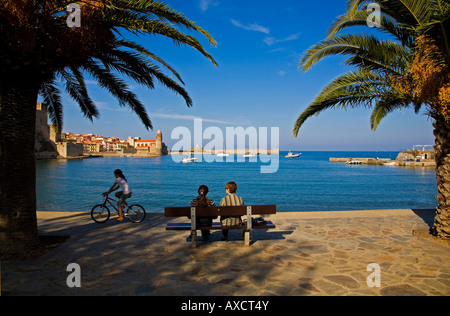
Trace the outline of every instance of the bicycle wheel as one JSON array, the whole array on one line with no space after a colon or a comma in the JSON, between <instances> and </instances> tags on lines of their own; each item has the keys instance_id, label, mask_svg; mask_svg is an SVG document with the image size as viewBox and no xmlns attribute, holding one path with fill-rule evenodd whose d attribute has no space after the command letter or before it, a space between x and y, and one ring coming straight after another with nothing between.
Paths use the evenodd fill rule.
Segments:
<instances>
[{"instance_id":1,"label":"bicycle wheel","mask_svg":"<svg viewBox=\"0 0 450 316\"><path fill-rule=\"evenodd\" d=\"M136 223L140 223L144 220L146 216L146 212L144 208L141 206L136 204L134 205L129 206L125 214L124 214L131 222Z\"/></svg>"},{"instance_id":2,"label":"bicycle wheel","mask_svg":"<svg viewBox=\"0 0 450 316\"><path fill-rule=\"evenodd\" d=\"M100 224L104 223L109 220L110 216L110 212L107 206L103 205L104 204L101 204L94 206L92 210L91 211L91 217L95 222Z\"/></svg>"}]
</instances>

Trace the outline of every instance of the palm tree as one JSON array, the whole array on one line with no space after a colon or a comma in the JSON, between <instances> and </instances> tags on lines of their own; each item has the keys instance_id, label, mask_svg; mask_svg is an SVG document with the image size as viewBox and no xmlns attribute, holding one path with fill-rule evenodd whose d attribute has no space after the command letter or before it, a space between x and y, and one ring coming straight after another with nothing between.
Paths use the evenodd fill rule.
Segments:
<instances>
[{"instance_id":1,"label":"palm tree","mask_svg":"<svg viewBox=\"0 0 450 316\"><path fill-rule=\"evenodd\" d=\"M36 247L38 243L36 211L34 143L35 133L36 102L40 94L47 106L52 123L62 129L62 105L59 81L63 83L66 91L79 105L84 115L91 120L100 114L88 94L84 77L89 75L118 100L119 106L127 106L136 113L146 128L151 130L152 124L144 106L129 88L123 78L128 78L144 86L153 89L157 81L173 91L184 99L188 107L192 106L192 101L185 89L181 77L169 64L142 45L126 39L129 34L149 37L159 35L171 39L175 45L191 47L202 54L216 66L216 62L206 51L198 39L189 34L197 34L208 40L211 45L217 44L210 34L162 2L146 0L0 0L0 252L22 251ZM70 3L78 4L81 13L65 11ZM81 19L81 26L69 27L74 16Z\"/></svg>"},{"instance_id":2,"label":"palm tree","mask_svg":"<svg viewBox=\"0 0 450 316\"><path fill-rule=\"evenodd\" d=\"M450 239L450 31L450 4L448 0L349 0L346 14L338 17L329 30L327 38L307 50L300 61L300 68L306 71L319 61L330 55L341 55L349 57L345 61L346 65L351 66L351 70L335 79L325 87L312 103L299 115L293 130L294 136L298 137L299 130L307 119L328 109L349 109L363 106L373 110L370 120L372 129L376 130L383 118L391 112L402 109L411 108L417 113L425 108L433 121L435 140L436 166L438 189L438 205L432 233L444 239ZM368 4L377 4L380 9L380 24L375 27L385 36L377 36L367 33L351 33L342 34L342 30L354 27L368 27L368 20L373 17L373 12L368 10Z\"/></svg>"}]
</instances>

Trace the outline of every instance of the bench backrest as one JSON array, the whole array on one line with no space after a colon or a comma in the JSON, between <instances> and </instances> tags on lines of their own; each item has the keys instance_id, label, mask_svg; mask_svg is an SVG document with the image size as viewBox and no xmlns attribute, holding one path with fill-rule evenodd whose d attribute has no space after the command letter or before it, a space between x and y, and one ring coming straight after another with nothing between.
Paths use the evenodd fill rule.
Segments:
<instances>
[{"instance_id":1,"label":"bench backrest","mask_svg":"<svg viewBox=\"0 0 450 316\"><path fill-rule=\"evenodd\" d=\"M239 216L248 215L247 211L249 206L251 206L251 214L263 215L270 214L276 214L276 205L245 205L241 206L225 206L205 207L207 208L200 207L196 207L196 215L199 216ZM174 217L191 216L191 207L165 207L165 217Z\"/></svg>"}]
</instances>

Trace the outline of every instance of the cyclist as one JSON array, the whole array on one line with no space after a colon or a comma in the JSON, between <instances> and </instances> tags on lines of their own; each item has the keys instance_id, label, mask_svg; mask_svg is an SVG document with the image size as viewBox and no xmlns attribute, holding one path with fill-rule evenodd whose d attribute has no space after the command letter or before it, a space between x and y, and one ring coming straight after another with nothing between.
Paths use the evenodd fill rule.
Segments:
<instances>
[{"instance_id":1,"label":"cyclist","mask_svg":"<svg viewBox=\"0 0 450 316\"><path fill-rule=\"evenodd\" d=\"M109 194L116 190L120 188L122 191L116 193L115 195L119 200L118 199L119 218L115 221L121 222L124 220L123 216L123 212L122 205L127 199L131 197L132 193L132 191L125 177L120 169L118 169L114 171L115 178L116 177L115 181L113 185L106 194Z\"/></svg>"}]
</instances>

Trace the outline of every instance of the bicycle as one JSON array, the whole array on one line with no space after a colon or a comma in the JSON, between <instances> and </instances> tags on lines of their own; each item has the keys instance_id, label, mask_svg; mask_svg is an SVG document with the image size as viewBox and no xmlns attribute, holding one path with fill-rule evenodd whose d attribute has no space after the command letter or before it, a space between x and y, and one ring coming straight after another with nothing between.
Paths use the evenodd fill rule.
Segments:
<instances>
[{"instance_id":1,"label":"bicycle","mask_svg":"<svg viewBox=\"0 0 450 316\"><path fill-rule=\"evenodd\" d=\"M104 203L94 206L91 211L91 218L97 223L101 224L106 223L109 219L111 215L109 208L106 204L109 203L118 213L119 211L116 206L118 201L110 197L106 192L102 194L105 198ZM132 223L140 223L144 220L146 216L146 212L144 208L140 205L136 204L129 206L126 202L122 204L123 213L124 217L128 218ZM115 205L111 202L116 202L116 205ZM126 207L128 207L126 211L125 210Z\"/></svg>"}]
</instances>

